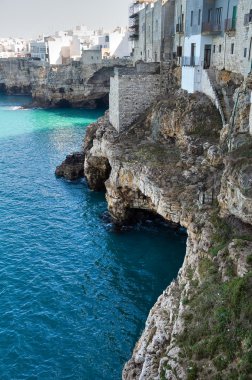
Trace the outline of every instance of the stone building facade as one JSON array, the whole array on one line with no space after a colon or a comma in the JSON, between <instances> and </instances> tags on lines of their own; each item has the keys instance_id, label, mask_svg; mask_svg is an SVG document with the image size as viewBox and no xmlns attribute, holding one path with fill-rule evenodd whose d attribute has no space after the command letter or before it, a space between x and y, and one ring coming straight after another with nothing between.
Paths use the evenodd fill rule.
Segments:
<instances>
[{"instance_id":1,"label":"stone building facade","mask_svg":"<svg viewBox=\"0 0 252 380\"><path fill-rule=\"evenodd\" d=\"M137 66L133 68L115 69L114 75L111 79L110 98L110 122L119 132L125 129L135 121L159 96L165 93L169 84L169 79L164 86L164 77L162 68L167 64L177 62L182 68L181 88L191 93L198 91L204 93L213 101L220 113L224 126L228 121L229 117L216 90L211 69L231 71L245 76L251 71L252 51L252 0L135 0L130 18L133 23L133 33L134 47L133 60Z\"/></svg>"},{"instance_id":2,"label":"stone building facade","mask_svg":"<svg viewBox=\"0 0 252 380\"><path fill-rule=\"evenodd\" d=\"M184 47L185 25L186 4L186 0L175 0L174 15L174 31L173 50L175 54L175 56L177 60L177 64L180 65L182 64L182 57L184 54Z\"/></svg>"},{"instance_id":3,"label":"stone building facade","mask_svg":"<svg viewBox=\"0 0 252 380\"><path fill-rule=\"evenodd\" d=\"M91 50L92 49L88 50L83 50L81 59L82 63L86 65L93 64L101 64L102 62L102 54L101 50L95 49Z\"/></svg>"},{"instance_id":4,"label":"stone building facade","mask_svg":"<svg viewBox=\"0 0 252 380\"><path fill-rule=\"evenodd\" d=\"M162 5L161 0L145 4L145 6L139 12L138 18L139 20L139 32L138 37L134 41L134 54L133 52L134 61L142 60L146 62L159 62L161 58L161 17Z\"/></svg>"},{"instance_id":5,"label":"stone building facade","mask_svg":"<svg viewBox=\"0 0 252 380\"><path fill-rule=\"evenodd\" d=\"M229 6L223 7L225 18L222 32L220 34L213 37L212 48L212 55L211 66L219 70L225 69L226 70L241 74L245 76L251 71L252 47L252 0L231 0Z\"/></svg>"},{"instance_id":6,"label":"stone building facade","mask_svg":"<svg viewBox=\"0 0 252 380\"><path fill-rule=\"evenodd\" d=\"M133 40L134 44L133 56L134 62L141 60L145 62L159 62L163 60L167 60L172 58L173 52L174 21L175 0L154 0L152 1L139 1L140 5L138 8L136 7L130 17L131 21L134 20L133 24L134 34ZM138 0L137 2L134 4L138 4Z\"/></svg>"},{"instance_id":7,"label":"stone building facade","mask_svg":"<svg viewBox=\"0 0 252 380\"><path fill-rule=\"evenodd\" d=\"M138 63L135 67L129 68L115 68L113 77L111 77L110 84L109 109L110 117L110 122L118 132L120 132L130 126L141 114L147 110L160 94L161 82L160 69L160 65L155 63Z\"/></svg>"},{"instance_id":8,"label":"stone building facade","mask_svg":"<svg viewBox=\"0 0 252 380\"><path fill-rule=\"evenodd\" d=\"M202 86L202 71L210 68L220 70L225 70L246 76L251 71L252 51L252 0L215 0L211 1L205 0L186 0L186 7L185 29L184 48L182 66L182 87L190 92L203 91Z\"/></svg>"},{"instance_id":9,"label":"stone building facade","mask_svg":"<svg viewBox=\"0 0 252 380\"><path fill-rule=\"evenodd\" d=\"M176 0L163 0L162 3L162 34L161 39L162 37L161 46L162 46L161 51L162 49L161 56L161 61L169 61L175 57L174 50L174 41L175 27L174 23L175 17L175 6Z\"/></svg>"}]
</instances>

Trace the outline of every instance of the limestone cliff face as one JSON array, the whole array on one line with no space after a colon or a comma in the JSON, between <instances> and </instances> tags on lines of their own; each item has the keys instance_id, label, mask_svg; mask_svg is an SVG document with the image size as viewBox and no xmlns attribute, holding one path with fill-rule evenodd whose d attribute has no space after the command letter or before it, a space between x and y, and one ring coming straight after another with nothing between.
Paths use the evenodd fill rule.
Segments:
<instances>
[{"instance_id":1,"label":"limestone cliff face","mask_svg":"<svg viewBox=\"0 0 252 380\"><path fill-rule=\"evenodd\" d=\"M110 77L113 73L114 67L129 64L128 61L117 60L105 62L100 64L84 64L81 62L75 62L65 65L56 65L50 66L49 64L38 61L33 61L26 59L2 59L0 62L0 91L9 94L22 94L31 95L33 99L33 105L49 107L60 106L85 107L94 108L100 105L108 104L108 97L110 85Z\"/></svg>"},{"instance_id":2,"label":"limestone cliff face","mask_svg":"<svg viewBox=\"0 0 252 380\"><path fill-rule=\"evenodd\" d=\"M32 95L32 90L37 86L42 86L44 85L47 72L49 66L37 61L30 61L26 59L0 59L0 92L17 95L16 94Z\"/></svg>"},{"instance_id":3,"label":"limestone cliff face","mask_svg":"<svg viewBox=\"0 0 252 380\"><path fill-rule=\"evenodd\" d=\"M228 134L222 130L220 116L209 100L201 94L189 95L180 90L155 105L136 123L127 131L119 135L109 123L107 115L89 128L86 135L84 172L91 187L98 190L104 182L109 210L116 223L123 223L132 217L136 209L144 209L157 213L169 221L177 223L187 228L188 236L185 260L176 280L164 291L150 312L143 333L135 347L132 357L124 367L123 380L140 379L249 379L251 374L252 339L250 331L251 304L250 300L251 294L252 204L251 181L252 170L251 155L251 142L245 127L247 115L238 117L246 135L246 145L228 154ZM237 106L240 111L246 97L246 88L244 88L245 99Z\"/></svg>"}]
</instances>

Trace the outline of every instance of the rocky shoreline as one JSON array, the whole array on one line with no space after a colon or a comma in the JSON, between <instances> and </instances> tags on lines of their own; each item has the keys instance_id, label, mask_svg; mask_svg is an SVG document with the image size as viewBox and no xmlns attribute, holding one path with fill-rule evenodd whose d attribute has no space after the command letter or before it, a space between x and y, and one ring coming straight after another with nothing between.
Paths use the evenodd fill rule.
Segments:
<instances>
[{"instance_id":1,"label":"rocky shoreline","mask_svg":"<svg viewBox=\"0 0 252 380\"><path fill-rule=\"evenodd\" d=\"M115 67L119 67L131 65L130 60L107 60L99 64L85 64L81 61L71 63L62 65L52 65L39 61L34 61L27 59L1 59L0 66L0 93L10 95L26 95L32 97L32 103L27 107L32 108L43 108L66 107L94 109L103 106L108 106L108 96L110 88L110 78L113 74Z\"/></svg>"},{"instance_id":2,"label":"rocky shoreline","mask_svg":"<svg viewBox=\"0 0 252 380\"><path fill-rule=\"evenodd\" d=\"M252 165L252 140L249 134L249 96L251 87L249 78L243 85L244 96L239 99L231 138L232 152L228 151L228 132L222 125L220 115L209 99L201 94L190 95L179 90L158 101L146 114L127 131L118 134L109 123L108 114L87 128L83 151L79 156L75 154L67 159L56 172L70 179L77 174L85 176L91 189L100 190L105 188L109 212L116 223L125 223L139 210L147 210L187 229L188 236L185 260L176 280L164 291L150 312L144 332L135 347L132 357L124 367L123 379L245 379L251 375L251 346L250 323L251 311L252 217L251 171ZM81 169L84 157L84 173Z\"/></svg>"}]
</instances>

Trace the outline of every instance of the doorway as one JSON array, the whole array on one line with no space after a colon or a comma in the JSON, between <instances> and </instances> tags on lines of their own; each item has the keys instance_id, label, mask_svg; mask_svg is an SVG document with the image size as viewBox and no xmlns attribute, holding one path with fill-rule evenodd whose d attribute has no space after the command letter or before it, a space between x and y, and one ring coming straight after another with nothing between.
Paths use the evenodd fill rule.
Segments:
<instances>
[{"instance_id":1,"label":"doorway","mask_svg":"<svg viewBox=\"0 0 252 380\"><path fill-rule=\"evenodd\" d=\"M204 56L204 69L209 69L211 64L211 45L205 45Z\"/></svg>"},{"instance_id":2,"label":"doorway","mask_svg":"<svg viewBox=\"0 0 252 380\"><path fill-rule=\"evenodd\" d=\"M193 43L191 45L191 55L190 66L195 66L195 59L196 45L197 44Z\"/></svg>"}]
</instances>

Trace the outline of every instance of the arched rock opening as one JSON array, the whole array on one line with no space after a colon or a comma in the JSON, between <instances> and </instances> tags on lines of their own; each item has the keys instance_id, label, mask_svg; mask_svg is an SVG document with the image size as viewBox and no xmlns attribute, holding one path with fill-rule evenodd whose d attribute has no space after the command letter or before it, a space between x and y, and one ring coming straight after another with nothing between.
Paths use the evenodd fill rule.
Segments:
<instances>
[{"instance_id":1,"label":"arched rock opening","mask_svg":"<svg viewBox=\"0 0 252 380\"><path fill-rule=\"evenodd\" d=\"M174 231L175 232L179 232L187 234L186 233L186 229L179 224L165 219L163 216L159 215L156 211L152 210L137 208L131 208L126 210L127 219L123 222L119 223L119 228L121 224L126 225L131 225L138 224L145 225L154 224L158 226L165 226Z\"/></svg>"},{"instance_id":2,"label":"arched rock opening","mask_svg":"<svg viewBox=\"0 0 252 380\"><path fill-rule=\"evenodd\" d=\"M66 99L60 99L59 102L56 103L56 107L57 106L61 108L71 108L71 104L70 101L69 101Z\"/></svg>"}]
</instances>

